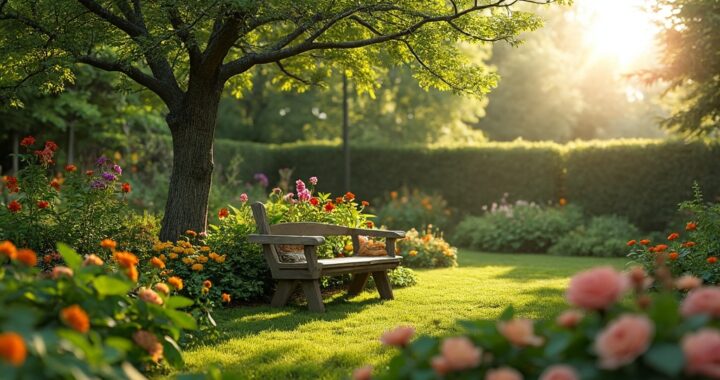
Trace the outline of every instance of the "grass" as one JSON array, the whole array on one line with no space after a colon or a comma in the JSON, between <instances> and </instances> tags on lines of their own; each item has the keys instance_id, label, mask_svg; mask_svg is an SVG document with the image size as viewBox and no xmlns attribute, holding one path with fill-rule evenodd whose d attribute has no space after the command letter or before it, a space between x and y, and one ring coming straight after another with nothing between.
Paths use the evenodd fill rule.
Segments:
<instances>
[{"instance_id":1,"label":"grass","mask_svg":"<svg viewBox=\"0 0 720 380\"><path fill-rule=\"evenodd\" d=\"M375 292L366 292L350 300L338 295L326 300L326 314L310 313L301 305L279 309L264 306L235 308L216 312L219 328L225 334L218 342L186 352L185 356L189 372L201 371L211 364L219 365L230 378L267 379L346 379L354 368L367 364L381 366L388 361L394 352L379 343L378 338L384 331L398 325L414 325L418 334L447 335L457 332L455 321L465 319L495 319L508 305L513 305L519 315L532 318L549 318L564 308L563 290L570 275L585 268L608 264L621 268L626 263L624 259L579 258L538 255L492 254L460 251L460 267L418 271L419 283L414 287L395 290L395 300L382 302Z\"/></svg>"}]
</instances>

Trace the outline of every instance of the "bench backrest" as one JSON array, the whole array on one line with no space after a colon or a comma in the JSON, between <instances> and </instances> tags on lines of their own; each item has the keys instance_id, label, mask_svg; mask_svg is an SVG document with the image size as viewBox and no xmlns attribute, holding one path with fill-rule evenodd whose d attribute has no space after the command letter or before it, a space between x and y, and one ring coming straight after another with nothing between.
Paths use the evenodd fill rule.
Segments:
<instances>
[{"instance_id":1,"label":"bench backrest","mask_svg":"<svg viewBox=\"0 0 720 380\"><path fill-rule=\"evenodd\" d=\"M257 233L266 235L272 233L269 225L266 211L264 205L260 202L256 202L251 205L252 212L257 226ZM263 245L263 251L266 261L270 268L273 275L279 269L280 261L277 251L274 245Z\"/></svg>"}]
</instances>

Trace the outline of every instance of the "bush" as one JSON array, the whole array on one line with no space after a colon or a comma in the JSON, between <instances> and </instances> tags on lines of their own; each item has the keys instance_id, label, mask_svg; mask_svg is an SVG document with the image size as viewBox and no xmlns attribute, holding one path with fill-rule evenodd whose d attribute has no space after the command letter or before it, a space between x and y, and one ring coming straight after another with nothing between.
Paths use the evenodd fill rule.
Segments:
<instances>
[{"instance_id":1,"label":"bush","mask_svg":"<svg viewBox=\"0 0 720 380\"><path fill-rule=\"evenodd\" d=\"M457 227L452 241L458 245L482 251L497 252L507 252L544 253L565 235L582 224L582 214L579 208L573 206L555 207L542 207L535 204L517 200L514 204L508 203L504 197L500 204L494 204L486 208L486 213L478 217L466 217Z\"/></svg>"},{"instance_id":2,"label":"bush","mask_svg":"<svg viewBox=\"0 0 720 380\"><path fill-rule=\"evenodd\" d=\"M388 194L385 199L381 202L382 206L377 209L375 218L378 224L393 229L401 230L422 229L429 225L434 226L443 230L448 227L449 217L451 213L447 207L447 203L441 195L428 195L416 189L411 191L405 187L398 191L393 191Z\"/></svg>"},{"instance_id":3,"label":"bush","mask_svg":"<svg viewBox=\"0 0 720 380\"><path fill-rule=\"evenodd\" d=\"M433 231L430 225L423 232L422 236L417 230L413 229L407 232L406 237L397 242L398 254L403 257L402 265L413 268L426 268L451 267L457 265L457 250L444 240L442 234L437 231Z\"/></svg>"},{"instance_id":4,"label":"bush","mask_svg":"<svg viewBox=\"0 0 720 380\"><path fill-rule=\"evenodd\" d=\"M196 322L190 315L177 309L193 305L191 300L171 294L173 290L166 288L167 294L144 288L136 288L137 272L130 253L124 252L106 266L95 256L84 259L66 245L58 244L57 249L68 267L56 267L50 275L40 275L35 267L37 256L30 249L17 249L11 242L0 242L0 341L0 368L4 378L98 378L119 379L134 378L135 368L145 371L157 370L158 364L167 363L179 369L183 366L182 356L177 344L184 330L196 329Z\"/></svg>"},{"instance_id":5,"label":"bush","mask_svg":"<svg viewBox=\"0 0 720 380\"><path fill-rule=\"evenodd\" d=\"M389 280L392 286L397 288L404 287L408 287L413 286L417 284L418 280L417 274L411 269L404 266L400 266L395 269L389 271L388 274ZM367 286L370 287L375 287L374 278L371 276L368 281Z\"/></svg>"},{"instance_id":6,"label":"bush","mask_svg":"<svg viewBox=\"0 0 720 380\"><path fill-rule=\"evenodd\" d=\"M625 257L627 253L626 241L640 233L638 229L625 218L616 216L599 216L591 218L587 226L580 226L574 230L560 238L547 252L553 255L578 256L619 257Z\"/></svg>"}]
</instances>

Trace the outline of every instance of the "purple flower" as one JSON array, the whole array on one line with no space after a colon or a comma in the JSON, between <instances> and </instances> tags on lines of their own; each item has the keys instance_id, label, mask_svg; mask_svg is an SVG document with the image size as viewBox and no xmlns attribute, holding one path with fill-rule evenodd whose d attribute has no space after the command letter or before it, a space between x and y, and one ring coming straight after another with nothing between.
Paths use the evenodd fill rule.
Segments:
<instances>
[{"instance_id":1,"label":"purple flower","mask_svg":"<svg viewBox=\"0 0 720 380\"><path fill-rule=\"evenodd\" d=\"M110 181L114 181L117 179L115 175L109 172L105 172L101 175L104 180L110 182Z\"/></svg>"},{"instance_id":2,"label":"purple flower","mask_svg":"<svg viewBox=\"0 0 720 380\"><path fill-rule=\"evenodd\" d=\"M263 187L267 187L269 184L269 180L267 176L263 173L257 173L255 174L254 175L254 179Z\"/></svg>"},{"instance_id":3,"label":"purple flower","mask_svg":"<svg viewBox=\"0 0 720 380\"><path fill-rule=\"evenodd\" d=\"M304 189L303 191L298 192L298 197L300 201L309 201L312 197L311 193L308 189Z\"/></svg>"},{"instance_id":4,"label":"purple flower","mask_svg":"<svg viewBox=\"0 0 720 380\"><path fill-rule=\"evenodd\" d=\"M305 191L306 190L306 186L304 182L303 181L298 179L296 182L296 190L298 193L299 194Z\"/></svg>"},{"instance_id":5,"label":"purple flower","mask_svg":"<svg viewBox=\"0 0 720 380\"><path fill-rule=\"evenodd\" d=\"M105 189L106 187L105 183L99 180L93 180L90 185L91 188L94 189L98 190L101 189Z\"/></svg>"},{"instance_id":6,"label":"purple flower","mask_svg":"<svg viewBox=\"0 0 720 380\"><path fill-rule=\"evenodd\" d=\"M113 164L112 170L119 175L123 174L122 173L122 169L119 165L115 164L114 166Z\"/></svg>"},{"instance_id":7,"label":"purple flower","mask_svg":"<svg viewBox=\"0 0 720 380\"><path fill-rule=\"evenodd\" d=\"M248 195L246 193L242 193L239 198L242 203L244 203L248 201Z\"/></svg>"},{"instance_id":8,"label":"purple flower","mask_svg":"<svg viewBox=\"0 0 720 380\"><path fill-rule=\"evenodd\" d=\"M317 185L318 181L318 178L315 176L309 178L309 183L313 186Z\"/></svg>"},{"instance_id":9,"label":"purple flower","mask_svg":"<svg viewBox=\"0 0 720 380\"><path fill-rule=\"evenodd\" d=\"M108 160L105 156L101 156L97 159L96 164L99 166L101 166L105 164Z\"/></svg>"}]
</instances>

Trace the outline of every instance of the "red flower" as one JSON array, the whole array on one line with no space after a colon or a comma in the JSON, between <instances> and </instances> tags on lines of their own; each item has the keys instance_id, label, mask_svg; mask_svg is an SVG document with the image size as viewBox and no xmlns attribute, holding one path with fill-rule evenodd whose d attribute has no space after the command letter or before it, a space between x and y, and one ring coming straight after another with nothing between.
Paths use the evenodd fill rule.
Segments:
<instances>
[{"instance_id":1,"label":"red flower","mask_svg":"<svg viewBox=\"0 0 720 380\"><path fill-rule=\"evenodd\" d=\"M650 244L650 240L648 239L642 239L644 240L640 240L640 244L642 245L646 245Z\"/></svg>"},{"instance_id":2,"label":"red flower","mask_svg":"<svg viewBox=\"0 0 720 380\"><path fill-rule=\"evenodd\" d=\"M685 227L686 231L692 231L696 230L697 226L697 223L693 222L688 222Z\"/></svg>"},{"instance_id":3,"label":"red flower","mask_svg":"<svg viewBox=\"0 0 720 380\"><path fill-rule=\"evenodd\" d=\"M70 172L74 172L78 169L77 168L76 166L72 164L69 164L65 166L65 171Z\"/></svg>"},{"instance_id":4,"label":"red flower","mask_svg":"<svg viewBox=\"0 0 720 380\"><path fill-rule=\"evenodd\" d=\"M354 194L351 192L347 192L344 196L344 198L348 200L352 200L355 199L355 194Z\"/></svg>"},{"instance_id":5,"label":"red flower","mask_svg":"<svg viewBox=\"0 0 720 380\"><path fill-rule=\"evenodd\" d=\"M92 170L87 170L85 173L86 176L92 176L94 175L94 171Z\"/></svg>"},{"instance_id":6,"label":"red flower","mask_svg":"<svg viewBox=\"0 0 720 380\"><path fill-rule=\"evenodd\" d=\"M669 254L669 259L672 260L672 261L677 260L678 256L679 256L677 252L672 252L670 253Z\"/></svg>"},{"instance_id":7,"label":"red flower","mask_svg":"<svg viewBox=\"0 0 720 380\"><path fill-rule=\"evenodd\" d=\"M635 240L631 240L627 242L626 245L629 246L633 246L638 242Z\"/></svg>"},{"instance_id":8,"label":"red flower","mask_svg":"<svg viewBox=\"0 0 720 380\"><path fill-rule=\"evenodd\" d=\"M663 244L659 244L654 247L656 253L657 252L663 252L668 249L668 245Z\"/></svg>"},{"instance_id":9,"label":"red flower","mask_svg":"<svg viewBox=\"0 0 720 380\"><path fill-rule=\"evenodd\" d=\"M668 235L667 239L671 241L674 240L678 239L681 236L678 233L674 232L669 235Z\"/></svg>"},{"instance_id":10,"label":"red flower","mask_svg":"<svg viewBox=\"0 0 720 380\"><path fill-rule=\"evenodd\" d=\"M329 203L326 203L324 208L326 212L331 212L335 207L331 202L327 202Z\"/></svg>"},{"instance_id":11,"label":"red flower","mask_svg":"<svg viewBox=\"0 0 720 380\"><path fill-rule=\"evenodd\" d=\"M338 204L342 204L343 202L343 198L341 197L337 197L336 199L336 203Z\"/></svg>"},{"instance_id":12,"label":"red flower","mask_svg":"<svg viewBox=\"0 0 720 380\"><path fill-rule=\"evenodd\" d=\"M60 187L61 187L59 180L56 178L55 178L51 181L50 186L53 187L56 191L60 191Z\"/></svg>"},{"instance_id":13,"label":"red flower","mask_svg":"<svg viewBox=\"0 0 720 380\"><path fill-rule=\"evenodd\" d=\"M369 206L369 202L367 201L362 201L361 204L364 208L365 207Z\"/></svg>"},{"instance_id":14,"label":"red flower","mask_svg":"<svg viewBox=\"0 0 720 380\"><path fill-rule=\"evenodd\" d=\"M22 209L22 205L16 200L12 200L7 206L8 210L13 213L17 213L18 212Z\"/></svg>"},{"instance_id":15,"label":"red flower","mask_svg":"<svg viewBox=\"0 0 720 380\"><path fill-rule=\"evenodd\" d=\"M54 142L50 140L47 140L45 144L45 149L50 151L54 152L58 149L58 145Z\"/></svg>"},{"instance_id":16,"label":"red flower","mask_svg":"<svg viewBox=\"0 0 720 380\"><path fill-rule=\"evenodd\" d=\"M708 263L713 264L717 262L718 261L717 257L713 257L715 256L711 257L708 257L707 260Z\"/></svg>"},{"instance_id":17,"label":"red flower","mask_svg":"<svg viewBox=\"0 0 720 380\"><path fill-rule=\"evenodd\" d=\"M372 221L368 221L367 220L366 225L368 228L372 228L374 227L374 223Z\"/></svg>"},{"instance_id":18,"label":"red flower","mask_svg":"<svg viewBox=\"0 0 720 380\"><path fill-rule=\"evenodd\" d=\"M12 176L5 176L4 179L5 185L11 193L15 193L19 191L18 182L17 178Z\"/></svg>"},{"instance_id":19,"label":"red flower","mask_svg":"<svg viewBox=\"0 0 720 380\"><path fill-rule=\"evenodd\" d=\"M124 193L128 193L131 192L131 186L130 184L126 182L127 183L123 183L121 187L121 191Z\"/></svg>"},{"instance_id":20,"label":"red flower","mask_svg":"<svg viewBox=\"0 0 720 380\"><path fill-rule=\"evenodd\" d=\"M49 206L49 202L44 200L39 200L37 203L37 207L41 209L44 209L48 207Z\"/></svg>"},{"instance_id":21,"label":"red flower","mask_svg":"<svg viewBox=\"0 0 720 380\"><path fill-rule=\"evenodd\" d=\"M310 200L310 202L313 206L317 206L319 203L319 202L318 198L314 197L313 196Z\"/></svg>"},{"instance_id":22,"label":"red flower","mask_svg":"<svg viewBox=\"0 0 720 380\"><path fill-rule=\"evenodd\" d=\"M225 218L229 216L229 212L227 208L221 208L218 213L218 217L221 219Z\"/></svg>"},{"instance_id":23,"label":"red flower","mask_svg":"<svg viewBox=\"0 0 720 380\"><path fill-rule=\"evenodd\" d=\"M688 248L693 247L697 244L696 243L692 241L690 241L682 243L682 246Z\"/></svg>"},{"instance_id":24,"label":"red flower","mask_svg":"<svg viewBox=\"0 0 720 380\"><path fill-rule=\"evenodd\" d=\"M33 136L29 136L25 137L21 140L20 145L24 147L28 147L34 144L36 140L35 139Z\"/></svg>"}]
</instances>

